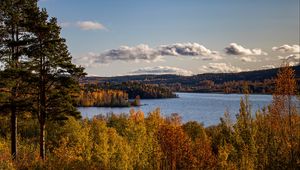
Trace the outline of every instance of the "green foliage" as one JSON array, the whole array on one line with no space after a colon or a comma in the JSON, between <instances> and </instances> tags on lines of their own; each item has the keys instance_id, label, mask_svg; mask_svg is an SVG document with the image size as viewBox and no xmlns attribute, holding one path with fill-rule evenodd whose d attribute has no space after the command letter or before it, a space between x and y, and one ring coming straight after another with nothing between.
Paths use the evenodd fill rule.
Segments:
<instances>
[{"instance_id":1,"label":"green foliage","mask_svg":"<svg viewBox=\"0 0 300 170\"><path fill-rule=\"evenodd\" d=\"M13 158L17 158L17 117L28 112L35 114L40 126L39 134L41 135L40 139L41 157L44 158L45 152L45 127L46 121L66 119L67 116L72 116L80 118L80 114L73 105L73 101L71 94L75 93L79 88L78 79L84 75L83 68L76 66L71 62L72 58L69 53L64 39L60 37L60 30L56 18L49 18L45 9L38 9L37 0L2 0L0 3L0 62L5 66L1 68L0 77L0 108L1 112L11 115L11 145Z\"/></svg>"},{"instance_id":2,"label":"green foliage","mask_svg":"<svg viewBox=\"0 0 300 170\"><path fill-rule=\"evenodd\" d=\"M206 137L205 129L204 129L203 125L202 125L195 121L190 121L186 123L183 126L183 128L186 134L188 134L188 136L193 140L191 141L195 141L198 138L203 139L207 138Z\"/></svg>"},{"instance_id":3,"label":"green foliage","mask_svg":"<svg viewBox=\"0 0 300 170\"><path fill-rule=\"evenodd\" d=\"M238 163L238 167L242 169L255 169L256 155L255 137L256 135L256 127L253 123L252 124L253 120L251 116L251 109L249 103L247 94L246 94L244 99L241 99L240 104L240 112L237 116L237 121L235 125L234 126L234 142L235 152L233 156L236 157L240 158Z\"/></svg>"},{"instance_id":4,"label":"green foliage","mask_svg":"<svg viewBox=\"0 0 300 170\"><path fill-rule=\"evenodd\" d=\"M141 105L140 98L140 97L141 96L137 95L134 100L131 104L131 105L136 106L140 106Z\"/></svg>"}]
</instances>

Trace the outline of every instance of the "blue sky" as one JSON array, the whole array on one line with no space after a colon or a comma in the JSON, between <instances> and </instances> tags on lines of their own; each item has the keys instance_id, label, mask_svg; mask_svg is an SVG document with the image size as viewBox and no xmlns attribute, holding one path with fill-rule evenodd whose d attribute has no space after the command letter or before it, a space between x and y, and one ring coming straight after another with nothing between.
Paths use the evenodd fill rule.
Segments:
<instances>
[{"instance_id":1,"label":"blue sky","mask_svg":"<svg viewBox=\"0 0 300 170\"><path fill-rule=\"evenodd\" d=\"M299 0L225 0L153 0L149 1L141 0L43 0L39 2L40 7L46 8L50 16L57 17L62 27L62 36L67 39L67 44L76 64L86 66L86 71L89 75L110 76L129 74L161 74L172 73L184 75L197 74L207 72L234 72L278 67L283 60L288 58L291 64L296 64L299 60Z\"/></svg>"}]
</instances>

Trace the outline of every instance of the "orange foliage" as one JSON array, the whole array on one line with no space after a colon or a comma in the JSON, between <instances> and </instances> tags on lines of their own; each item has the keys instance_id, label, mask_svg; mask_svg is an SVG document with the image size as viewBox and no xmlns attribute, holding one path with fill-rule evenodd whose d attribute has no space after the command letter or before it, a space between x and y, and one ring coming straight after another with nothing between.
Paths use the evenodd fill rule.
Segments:
<instances>
[{"instance_id":1,"label":"orange foliage","mask_svg":"<svg viewBox=\"0 0 300 170\"><path fill-rule=\"evenodd\" d=\"M190 169L195 168L196 160L196 159L192 153L192 147L191 149L192 144L191 141L180 126L173 125L169 124L166 124L161 126L158 132L158 137L161 148L165 157L164 158L163 163L165 167L169 167L172 169Z\"/></svg>"},{"instance_id":2,"label":"orange foliage","mask_svg":"<svg viewBox=\"0 0 300 170\"><path fill-rule=\"evenodd\" d=\"M91 91L93 92L87 91L81 91L81 93L79 97L78 105L81 106L87 107L96 106L128 106L129 104L128 99L128 95L126 92L119 90L98 90L96 91Z\"/></svg>"}]
</instances>

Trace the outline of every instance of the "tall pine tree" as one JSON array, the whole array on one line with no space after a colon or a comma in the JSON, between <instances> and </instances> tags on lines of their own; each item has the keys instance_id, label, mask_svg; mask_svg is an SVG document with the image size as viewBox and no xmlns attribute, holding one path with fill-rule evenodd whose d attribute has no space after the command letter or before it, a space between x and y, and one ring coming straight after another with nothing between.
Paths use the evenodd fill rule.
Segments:
<instances>
[{"instance_id":1,"label":"tall pine tree","mask_svg":"<svg viewBox=\"0 0 300 170\"><path fill-rule=\"evenodd\" d=\"M73 116L80 119L80 114L74 106L74 97L72 96L79 88L79 78L84 75L83 68L72 64L72 58L69 53L64 39L60 37L60 32L61 28L58 26L56 18L48 19L47 10L43 9L36 15L30 19L32 21L30 29L33 31L35 38L34 42L30 47L28 52L29 62L28 68L31 72L33 74L34 80L32 84L37 90L35 110L36 110L40 126L40 156L43 160L45 157L45 142L46 122L49 121L66 119L69 116Z\"/></svg>"},{"instance_id":2,"label":"tall pine tree","mask_svg":"<svg viewBox=\"0 0 300 170\"><path fill-rule=\"evenodd\" d=\"M79 88L79 78L84 75L83 68L76 66L71 62L72 58L69 53L64 39L60 37L60 27L58 26L56 18L49 19L48 15L45 9L40 10L37 5L37 0L1 0L0 5L0 61L4 68L0 72L1 79L0 80L0 90L2 98L0 105L1 112L6 112L11 114L11 147L13 159L15 159L17 154L17 115L28 110L36 114L40 125L40 154L41 158L45 159L45 140L46 122L65 119L69 116L80 117L80 113L76 109L73 104L74 96Z\"/></svg>"},{"instance_id":3,"label":"tall pine tree","mask_svg":"<svg viewBox=\"0 0 300 170\"><path fill-rule=\"evenodd\" d=\"M37 0L1 0L0 3L0 63L4 66L1 71L0 77L1 85L3 86L1 89L2 96L6 96L6 98L0 102L0 107L3 112L8 112L11 116L11 150L12 158L15 159L17 155L17 115L21 113L28 108L27 97L28 97L26 87L28 87L28 83L25 79L29 77L28 74L31 74L25 68L26 57L25 53L29 43L30 43L32 33L28 29L28 20L29 16L34 14L30 12L37 8Z\"/></svg>"}]
</instances>

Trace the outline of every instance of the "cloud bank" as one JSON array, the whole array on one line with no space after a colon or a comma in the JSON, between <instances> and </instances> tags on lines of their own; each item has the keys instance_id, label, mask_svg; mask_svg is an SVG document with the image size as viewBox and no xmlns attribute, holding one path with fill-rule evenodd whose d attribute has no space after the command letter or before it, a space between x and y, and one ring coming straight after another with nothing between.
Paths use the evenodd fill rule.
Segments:
<instances>
[{"instance_id":1,"label":"cloud bank","mask_svg":"<svg viewBox=\"0 0 300 170\"><path fill-rule=\"evenodd\" d=\"M264 55L268 55L267 53L258 48L250 49L245 48L242 46L235 43L231 43L228 47L225 47L225 53L229 55L249 55L253 56Z\"/></svg>"},{"instance_id":2,"label":"cloud bank","mask_svg":"<svg viewBox=\"0 0 300 170\"><path fill-rule=\"evenodd\" d=\"M240 60L244 62L257 62L258 60L256 58L248 57L241 57Z\"/></svg>"},{"instance_id":3,"label":"cloud bank","mask_svg":"<svg viewBox=\"0 0 300 170\"><path fill-rule=\"evenodd\" d=\"M300 53L300 46L298 45L290 45L284 44L284 45L277 47L273 47L272 50L277 52L288 53Z\"/></svg>"},{"instance_id":4,"label":"cloud bank","mask_svg":"<svg viewBox=\"0 0 300 170\"><path fill-rule=\"evenodd\" d=\"M157 50L150 48L148 45L142 44L139 45L134 47L122 46L120 48L116 49L109 50L99 55L95 56L95 62L100 63L107 63L113 61L127 61L125 62L132 61L138 61L142 60L150 62L153 61L157 61L161 60L161 56Z\"/></svg>"},{"instance_id":5,"label":"cloud bank","mask_svg":"<svg viewBox=\"0 0 300 170\"><path fill-rule=\"evenodd\" d=\"M275 65L265 65L260 68L264 69L271 69L276 68Z\"/></svg>"},{"instance_id":6,"label":"cloud bank","mask_svg":"<svg viewBox=\"0 0 300 170\"><path fill-rule=\"evenodd\" d=\"M193 73L191 71L175 67L163 66L157 66L155 67L146 67L142 68L133 71L129 73L132 74L173 74L187 76L193 75Z\"/></svg>"},{"instance_id":7,"label":"cloud bank","mask_svg":"<svg viewBox=\"0 0 300 170\"><path fill-rule=\"evenodd\" d=\"M284 57L285 56L278 56L278 59L283 60L300 60L300 54L293 54L289 55Z\"/></svg>"},{"instance_id":8,"label":"cloud bank","mask_svg":"<svg viewBox=\"0 0 300 170\"><path fill-rule=\"evenodd\" d=\"M164 55L171 56L201 56L203 60L215 60L222 59L222 57L216 51L212 51L201 45L197 43L178 43L174 44L168 45L163 45L159 47L159 51L161 55L166 56Z\"/></svg>"},{"instance_id":9,"label":"cloud bank","mask_svg":"<svg viewBox=\"0 0 300 170\"><path fill-rule=\"evenodd\" d=\"M230 65L232 64L222 63L209 63L208 65L202 66L202 68L198 69L202 72L219 73L232 73L244 71L244 70L241 69L241 68Z\"/></svg>"},{"instance_id":10,"label":"cloud bank","mask_svg":"<svg viewBox=\"0 0 300 170\"><path fill-rule=\"evenodd\" d=\"M215 51L210 50L199 44L195 43L177 43L175 44L167 45L163 45L156 48L152 48L145 44L141 44L136 46L131 47L127 46L122 46L116 49L108 50L100 54L91 53L88 55L78 58L76 63L81 64L77 62L83 62L88 59L89 64L91 62L102 64L106 64L115 61L122 61L129 62L133 61L138 62L140 61L151 62L163 61L163 56L197 56L197 59L208 60L218 60L223 58Z\"/></svg>"}]
</instances>

